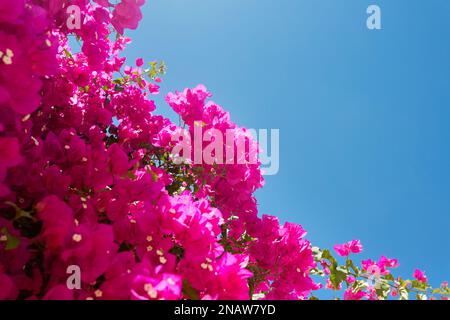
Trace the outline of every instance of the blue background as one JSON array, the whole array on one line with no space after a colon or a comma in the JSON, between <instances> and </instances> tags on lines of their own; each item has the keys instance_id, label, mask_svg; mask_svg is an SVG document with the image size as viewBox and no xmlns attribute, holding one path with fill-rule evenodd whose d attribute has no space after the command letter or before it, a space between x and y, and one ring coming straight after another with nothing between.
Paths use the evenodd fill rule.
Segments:
<instances>
[{"instance_id":1,"label":"blue background","mask_svg":"<svg viewBox=\"0 0 450 320\"><path fill-rule=\"evenodd\" d=\"M203 83L214 93L213 100L228 110L236 124L252 128L280 128L280 170L277 175L266 177L266 186L257 193L260 211L300 224L309 232L307 237L317 246L328 247L353 239L361 239L365 249L360 258L397 257L400 262L399 275L411 277L415 267L422 268L435 286L450 276L450 127L450 0L398 0L392 1L327 0L152 0L143 7L144 18L138 30L125 33L134 39L127 51L131 65L137 56L149 60L165 60L169 68L162 85L162 94ZM366 28L366 10L369 4L378 4L382 11L382 31L371 31ZM169 116L174 115L158 96L158 112Z\"/></svg>"}]
</instances>

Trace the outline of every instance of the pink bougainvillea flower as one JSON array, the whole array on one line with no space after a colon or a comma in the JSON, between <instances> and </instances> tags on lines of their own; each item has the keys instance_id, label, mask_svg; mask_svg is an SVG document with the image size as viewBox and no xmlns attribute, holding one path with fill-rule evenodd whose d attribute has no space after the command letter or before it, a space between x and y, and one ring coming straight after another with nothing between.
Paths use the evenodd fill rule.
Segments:
<instances>
[{"instance_id":1,"label":"pink bougainvillea flower","mask_svg":"<svg viewBox=\"0 0 450 320\"><path fill-rule=\"evenodd\" d=\"M362 250L362 246L360 241L358 240L352 240L352 241L342 244L337 244L333 247L337 254L344 257L349 255L351 253L360 253Z\"/></svg>"},{"instance_id":2,"label":"pink bougainvillea flower","mask_svg":"<svg viewBox=\"0 0 450 320\"><path fill-rule=\"evenodd\" d=\"M392 289L391 294L392 297L397 297L398 296L398 292L397 289Z\"/></svg>"},{"instance_id":3,"label":"pink bougainvillea flower","mask_svg":"<svg viewBox=\"0 0 450 320\"><path fill-rule=\"evenodd\" d=\"M215 299L224 300L242 300L248 298L248 284L247 280L253 275L252 272L246 269L248 262L248 257L240 255L234 255L229 253L225 253L216 266L215 277L211 278L211 281L207 284L209 295Z\"/></svg>"},{"instance_id":4,"label":"pink bougainvillea flower","mask_svg":"<svg viewBox=\"0 0 450 320\"><path fill-rule=\"evenodd\" d=\"M141 58L137 58L136 61L136 66L138 67L142 67L144 63L144 60Z\"/></svg>"},{"instance_id":5,"label":"pink bougainvillea flower","mask_svg":"<svg viewBox=\"0 0 450 320\"><path fill-rule=\"evenodd\" d=\"M148 277L139 275L133 280L132 287L132 295L134 299L139 300L173 300L181 298L182 286L182 280L179 276L172 274L164 274L160 275L157 275L153 277Z\"/></svg>"},{"instance_id":6,"label":"pink bougainvillea flower","mask_svg":"<svg viewBox=\"0 0 450 320\"><path fill-rule=\"evenodd\" d=\"M113 25L120 34L123 34L124 29L136 29L140 20L142 19L142 16L140 8L145 2L145 0L123 0L115 6L113 13L112 21L111 21Z\"/></svg>"},{"instance_id":7,"label":"pink bougainvillea flower","mask_svg":"<svg viewBox=\"0 0 450 320\"><path fill-rule=\"evenodd\" d=\"M4 0L0 0L0 21L8 22L12 23L16 21L22 13L24 11L25 5L25 0L18 0L12 1Z\"/></svg>"},{"instance_id":8,"label":"pink bougainvillea flower","mask_svg":"<svg viewBox=\"0 0 450 320\"><path fill-rule=\"evenodd\" d=\"M419 269L416 269L414 272L413 277L420 282L425 283L427 283L428 280L424 273L424 272Z\"/></svg>"},{"instance_id":9,"label":"pink bougainvillea flower","mask_svg":"<svg viewBox=\"0 0 450 320\"><path fill-rule=\"evenodd\" d=\"M125 0L110 2L106 0L73 0L80 9L82 24L74 29L68 28L65 0L0 0L0 299L250 299L250 293L265 299L308 299L313 291L322 288L323 284L314 282L312 275L321 269L336 282L334 260L319 260L301 225L287 222L283 224L273 215L259 215L255 192L264 185L260 160L251 157L261 151L249 130L238 126L223 107L210 100L211 94L203 84L168 94L164 99L183 121L181 126L162 116L154 114L156 105L151 96L159 93L161 80L143 72L144 59L137 58L134 65L125 66L126 58L121 56L130 39L121 35L115 36L112 26L121 34L126 29L135 29L142 17L141 10L144 0ZM226 135L227 146L233 153L231 160L216 152L210 155L211 163L187 163L175 166L171 157L174 146L173 136L180 134L190 141L199 127L214 140ZM362 262L362 276L387 276L398 264L397 260L382 256L378 261L366 260ZM348 288L344 293L344 299L377 299L377 290L368 284L363 292ZM359 239L334 246L340 257L363 251ZM81 289L69 290L67 266L80 266ZM364 280L349 275L335 289L329 276L325 287L339 291L343 282L354 288ZM81 50L71 50L69 35L77 36L82 44ZM200 149L210 147L210 141L200 141ZM416 273L418 281L426 281L425 274Z\"/></svg>"},{"instance_id":10,"label":"pink bougainvillea flower","mask_svg":"<svg viewBox=\"0 0 450 320\"><path fill-rule=\"evenodd\" d=\"M109 7L110 5L109 1L107 0L93 0L100 5L105 7Z\"/></svg>"},{"instance_id":11,"label":"pink bougainvillea flower","mask_svg":"<svg viewBox=\"0 0 450 320\"><path fill-rule=\"evenodd\" d=\"M361 243L360 240L353 240L349 242L348 245L351 252L356 254L362 252L363 248Z\"/></svg>"},{"instance_id":12,"label":"pink bougainvillea flower","mask_svg":"<svg viewBox=\"0 0 450 320\"><path fill-rule=\"evenodd\" d=\"M396 268L399 266L398 261L397 259L390 259L384 256L381 256L380 260L379 260L378 264L383 267Z\"/></svg>"},{"instance_id":13,"label":"pink bougainvillea flower","mask_svg":"<svg viewBox=\"0 0 450 320\"><path fill-rule=\"evenodd\" d=\"M16 138L4 137L0 137L0 167L9 168L15 166L21 162L22 158L20 154L20 147L19 140Z\"/></svg>"},{"instance_id":14,"label":"pink bougainvillea flower","mask_svg":"<svg viewBox=\"0 0 450 320\"><path fill-rule=\"evenodd\" d=\"M15 111L23 115L31 113L39 106L40 98L39 92L42 83L39 78L35 76L31 77L32 72L29 59L27 55L31 53L26 49L24 44L16 37L0 30L0 100Z\"/></svg>"},{"instance_id":15,"label":"pink bougainvillea flower","mask_svg":"<svg viewBox=\"0 0 450 320\"><path fill-rule=\"evenodd\" d=\"M74 290L69 289L66 284L60 284L62 285L57 285L51 288L46 294L43 298L43 300L73 300L74 298Z\"/></svg>"},{"instance_id":16,"label":"pink bougainvillea flower","mask_svg":"<svg viewBox=\"0 0 450 320\"><path fill-rule=\"evenodd\" d=\"M41 236L49 250L55 250L60 248L71 238L71 232L75 224L72 209L64 202L57 197L52 195L45 198L36 205L37 211L37 215L43 222L43 232Z\"/></svg>"},{"instance_id":17,"label":"pink bougainvillea flower","mask_svg":"<svg viewBox=\"0 0 450 320\"><path fill-rule=\"evenodd\" d=\"M152 83L149 83L148 86L150 93L155 95L159 94L159 89L161 88L157 85Z\"/></svg>"},{"instance_id":18,"label":"pink bougainvillea flower","mask_svg":"<svg viewBox=\"0 0 450 320\"><path fill-rule=\"evenodd\" d=\"M117 252L117 246L114 242L113 228L105 224L93 224L88 223L81 224L68 234L71 241L70 246L66 246L61 258L68 264L78 265L83 271L81 275L83 282L90 283L96 279L104 273L112 262L114 257Z\"/></svg>"},{"instance_id":19,"label":"pink bougainvillea flower","mask_svg":"<svg viewBox=\"0 0 450 320\"><path fill-rule=\"evenodd\" d=\"M344 257L349 255L350 254L350 250L347 244L335 244L333 248L339 256L343 256Z\"/></svg>"},{"instance_id":20,"label":"pink bougainvillea flower","mask_svg":"<svg viewBox=\"0 0 450 320\"><path fill-rule=\"evenodd\" d=\"M361 290L357 291L353 290L353 288L349 288L345 290L344 295L344 300L361 300L368 297L367 293Z\"/></svg>"},{"instance_id":21,"label":"pink bougainvillea flower","mask_svg":"<svg viewBox=\"0 0 450 320\"><path fill-rule=\"evenodd\" d=\"M0 83L0 104L5 104L9 101L10 97L9 93L5 87L3 87ZM3 127L2 129L1 131L3 131Z\"/></svg>"},{"instance_id":22,"label":"pink bougainvillea flower","mask_svg":"<svg viewBox=\"0 0 450 320\"><path fill-rule=\"evenodd\" d=\"M14 299L17 293L17 290L13 281L10 277L2 272L0 267L0 300L10 299Z\"/></svg>"},{"instance_id":23,"label":"pink bougainvillea flower","mask_svg":"<svg viewBox=\"0 0 450 320\"><path fill-rule=\"evenodd\" d=\"M131 75L132 71L133 70L131 66L125 66L124 69L124 74L129 75Z\"/></svg>"}]
</instances>

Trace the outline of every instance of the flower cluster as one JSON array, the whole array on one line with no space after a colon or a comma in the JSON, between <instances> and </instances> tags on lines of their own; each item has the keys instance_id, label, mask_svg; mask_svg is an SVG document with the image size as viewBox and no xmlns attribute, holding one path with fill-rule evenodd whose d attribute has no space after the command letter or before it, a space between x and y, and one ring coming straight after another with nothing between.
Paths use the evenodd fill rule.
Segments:
<instances>
[{"instance_id":1,"label":"flower cluster","mask_svg":"<svg viewBox=\"0 0 450 320\"><path fill-rule=\"evenodd\" d=\"M308 299L321 285L313 281L314 275L322 272L330 275L329 283L336 289L344 281L355 284L360 283L347 272L346 276L330 253L312 247L302 227L291 223L280 224L275 216L259 216L254 192L264 185L259 161L238 161L253 157L259 148L246 129L238 127L218 104L208 100L212 96L203 85L167 95L166 100L184 123L176 124L154 113L156 106L150 96L159 94L159 84L165 71L164 63L151 62L147 69L142 58L130 62L120 55L131 40L123 35L125 29L135 29L142 17L140 10L145 0L123 0L116 4L103 0L0 0L0 299ZM211 133L201 147L205 149L225 132L232 138L224 147L232 150L233 159L224 159L225 152L212 151L213 162L209 164L174 161L171 153L176 133L191 138L199 127ZM357 241L335 247L341 257L360 252L363 246ZM76 265L80 271L80 286L74 289L68 285L68 269ZM387 268L395 267L396 261L383 258L377 263L365 261L361 271L376 263L386 277ZM356 285L345 294L345 298L373 298L376 291L359 292ZM79 28L70 28L67 19L74 19L69 13L72 5L79 9ZM80 52L75 52L69 44L70 36L82 46ZM427 287L427 279L422 273L416 272L417 283ZM241 153L242 140L247 148Z\"/></svg>"},{"instance_id":2,"label":"flower cluster","mask_svg":"<svg viewBox=\"0 0 450 320\"><path fill-rule=\"evenodd\" d=\"M279 298L306 297L315 286L308 272L314 264L311 249L300 226L287 224L281 227L274 217L259 218L253 192L263 184L259 163L248 165L193 166L173 163L169 157L172 133L183 129L167 119L153 114L155 105L148 95L157 94L164 66L152 62L147 70L141 58L133 65L125 65L126 59L120 55L129 39L121 35L125 28L137 28L142 1L123 1L113 7L106 1L16 1L1 0L0 5L1 44L0 85L0 198L0 264L1 298L46 299L246 299L257 293ZM167 96L168 103L178 112L191 132L198 122L206 128L233 129L236 140L243 135L253 144L245 130L236 126L221 107L205 100L212 95L202 86ZM80 8L82 23L79 29L70 30L65 23L65 9L74 4ZM67 285L67 266L77 265L81 271L81 288L72 291ZM81 44L81 52L74 53L68 43L68 37L74 35ZM114 42L110 36L111 25L119 32Z\"/></svg>"},{"instance_id":3,"label":"flower cluster","mask_svg":"<svg viewBox=\"0 0 450 320\"><path fill-rule=\"evenodd\" d=\"M322 250L316 247L312 248L317 267L311 270L311 274L318 276L325 277L326 281L325 288L330 290L339 291L343 290L343 300L382 300L390 298L398 298L404 300L409 299L411 294L415 294L415 298L419 300L424 300L428 299L433 300L437 299L448 300L450 293L447 282L443 282L439 288L433 288L428 282L428 280L423 271L416 269L413 275L415 279L411 280L394 277L391 270L399 266L397 259L390 259L385 256L381 256L378 262L370 259L362 261L359 267L350 257L351 253L356 254L362 252L362 245L359 240L353 240L343 244L334 245L334 249L339 256L346 258L345 263L340 265L338 261L328 249ZM343 286L346 287L344 291Z\"/></svg>"}]
</instances>

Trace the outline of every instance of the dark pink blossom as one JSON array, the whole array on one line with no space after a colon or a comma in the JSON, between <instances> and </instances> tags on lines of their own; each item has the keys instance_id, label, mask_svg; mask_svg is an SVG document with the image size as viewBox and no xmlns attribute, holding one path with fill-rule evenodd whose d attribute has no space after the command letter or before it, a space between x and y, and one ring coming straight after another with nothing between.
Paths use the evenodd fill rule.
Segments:
<instances>
[{"instance_id":1,"label":"dark pink blossom","mask_svg":"<svg viewBox=\"0 0 450 320\"><path fill-rule=\"evenodd\" d=\"M333 247L336 252L341 256L347 256L351 253L360 253L362 250L362 246L359 240L352 240L352 241L342 244L337 244Z\"/></svg>"},{"instance_id":2,"label":"dark pink blossom","mask_svg":"<svg viewBox=\"0 0 450 320\"><path fill-rule=\"evenodd\" d=\"M413 275L416 280L423 283L427 283L428 281L427 277L426 277L424 272L419 269L416 269Z\"/></svg>"},{"instance_id":3,"label":"dark pink blossom","mask_svg":"<svg viewBox=\"0 0 450 320\"><path fill-rule=\"evenodd\" d=\"M142 19L142 15L140 9L140 8L145 2L145 0L123 0L115 6L113 13L112 24L120 34L124 34L124 29L136 29L140 20Z\"/></svg>"}]
</instances>

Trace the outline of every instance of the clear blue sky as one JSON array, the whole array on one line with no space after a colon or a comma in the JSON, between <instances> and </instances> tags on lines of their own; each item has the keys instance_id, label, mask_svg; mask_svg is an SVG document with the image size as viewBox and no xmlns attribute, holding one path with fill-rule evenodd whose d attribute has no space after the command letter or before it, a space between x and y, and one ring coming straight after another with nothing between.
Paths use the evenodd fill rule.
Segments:
<instances>
[{"instance_id":1,"label":"clear blue sky","mask_svg":"<svg viewBox=\"0 0 450 320\"><path fill-rule=\"evenodd\" d=\"M168 66L162 93L203 83L214 93L213 99L230 112L234 121L240 125L252 128L279 128L281 144L280 173L267 177L264 189L257 192L260 212L278 215L283 222L287 220L301 224L308 232L308 238L316 245L327 247L356 238L362 240L365 249L362 258L377 258L382 254L400 259L400 275L410 276L415 267L423 268L434 285L450 277L450 21L450 1L445 0L197 0L147 0L144 10L144 18L138 30L126 33L134 38L127 52L131 58L142 57L148 60L165 60ZM382 31L369 31L366 27L366 9L369 4L378 4L382 11ZM162 103L157 106L161 114L170 115L169 107Z\"/></svg>"}]
</instances>

